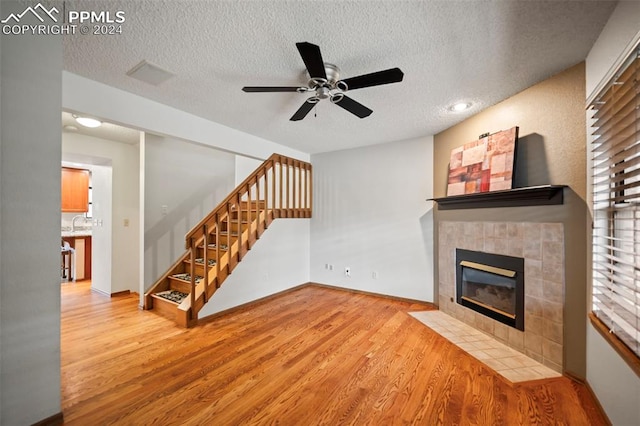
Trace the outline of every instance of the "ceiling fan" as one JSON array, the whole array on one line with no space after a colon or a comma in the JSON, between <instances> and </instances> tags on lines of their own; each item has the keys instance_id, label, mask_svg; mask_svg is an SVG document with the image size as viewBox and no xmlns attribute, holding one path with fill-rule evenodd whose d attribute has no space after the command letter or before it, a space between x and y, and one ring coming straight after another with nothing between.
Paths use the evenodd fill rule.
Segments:
<instances>
[{"instance_id":1,"label":"ceiling fan","mask_svg":"<svg viewBox=\"0 0 640 426\"><path fill-rule=\"evenodd\" d=\"M310 77L307 86L248 86L241 88L245 92L285 92L314 93L303 104L289 120L294 121L302 120L320 100L328 98L332 102L360 118L364 118L370 115L373 111L360 103L345 95L346 91L403 81L404 73L398 68L394 68L340 80L340 70L336 65L324 62L318 45L307 42L300 42L296 44Z\"/></svg>"}]
</instances>

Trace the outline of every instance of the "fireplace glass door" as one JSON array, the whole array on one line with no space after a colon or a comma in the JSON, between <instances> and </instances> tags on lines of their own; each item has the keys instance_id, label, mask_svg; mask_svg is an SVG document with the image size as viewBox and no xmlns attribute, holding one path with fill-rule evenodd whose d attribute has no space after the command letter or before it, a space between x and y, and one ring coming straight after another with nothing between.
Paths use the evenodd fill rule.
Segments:
<instances>
[{"instance_id":1,"label":"fireplace glass door","mask_svg":"<svg viewBox=\"0 0 640 426\"><path fill-rule=\"evenodd\" d=\"M516 287L515 272L499 268L490 267L472 262L462 261L462 299L495 311L512 319L515 319L516 313L516 298L515 291Z\"/></svg>"},{"instance_id":2,"label":"fireplace glass door","mask_svg":"<svg viewBox=\"0 0 640 426\"><path fill-rule=\"evenodd\" d=\"M456 302L470 309L515 328L524 331L524 259L515 257L460 249L456 249Z\"/></svg>"}]
</instances>

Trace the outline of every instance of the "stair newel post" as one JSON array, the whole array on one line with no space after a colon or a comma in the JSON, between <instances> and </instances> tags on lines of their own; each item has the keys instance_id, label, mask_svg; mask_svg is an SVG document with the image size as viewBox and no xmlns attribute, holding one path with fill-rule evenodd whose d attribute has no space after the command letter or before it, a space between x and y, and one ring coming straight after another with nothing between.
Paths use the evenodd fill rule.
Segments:
<instances>
[{"instance_id":1,"label":"stair newel post","mask_svg":"<svg viewBox=\"0 0 640 426\"><path fill-rule=\"evenodd\" d=\"M208 264L209 258L208 252L209 236L209 229L207 224L203 224L203 253L204 289L203 298L204 296L204 303L206 303L208 299L209 281L209 262Z\"/></svg>"},{"instance_id":2,"label":"stair newel post","mask_svg":"<svg viewBox=\"0 0 640 426\"><path fill-rule=\"evenodd\" d=\"M196 317L195 304L196 299L195 297L196 285L195 262L197 256L197 252L196 239L192 237L190 240L190 264L189 271L191 283L190 300L190 321L195 321Z\"/></svg>"}]
</instances>

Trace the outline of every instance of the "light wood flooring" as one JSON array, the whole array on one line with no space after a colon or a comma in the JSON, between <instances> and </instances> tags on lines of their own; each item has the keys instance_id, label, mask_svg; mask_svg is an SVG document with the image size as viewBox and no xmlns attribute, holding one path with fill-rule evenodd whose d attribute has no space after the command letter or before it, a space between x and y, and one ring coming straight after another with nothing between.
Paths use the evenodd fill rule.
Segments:
<instances>
[{"instance_id":1,"label":"light wood flooring","mask_svg":"<svg viewBox=\"0 0 640 426\"><path fill-rule=\"evenodd\" d=\"M264 424L297 425L423 425L450 424L501 425L556 424L595 425L606 424L586 389L566 378L512 384L408 314L430 308L427 306L309 285L248 309L239 310L185 331L151 312L138 310L138 295L110 298L90 292L88 282L62 284L62 401L65 424L89 425L108 424L137 425L241 425Z\"/></svg>"}]
</instances>

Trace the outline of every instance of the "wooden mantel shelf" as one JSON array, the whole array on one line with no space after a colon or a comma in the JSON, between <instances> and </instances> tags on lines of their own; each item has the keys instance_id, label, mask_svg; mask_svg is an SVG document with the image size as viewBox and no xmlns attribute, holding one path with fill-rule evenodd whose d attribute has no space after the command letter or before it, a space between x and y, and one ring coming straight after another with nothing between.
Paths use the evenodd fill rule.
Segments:
<instances>
[{"instance_id":1,"label":"wooden mantel shelf","mask_svg":"<svg viewBox=\"0 0 640 426\"><path fill-rule=\"evenodd\" d=\"M440 210L483 208L527 206L548 205L554 205L563 204L563 189L568 185L543 185L531 187L517 188L509 190L487 192L444 197L428 199L428 201L436 201Z\"/></svg>"}]
</instances>

